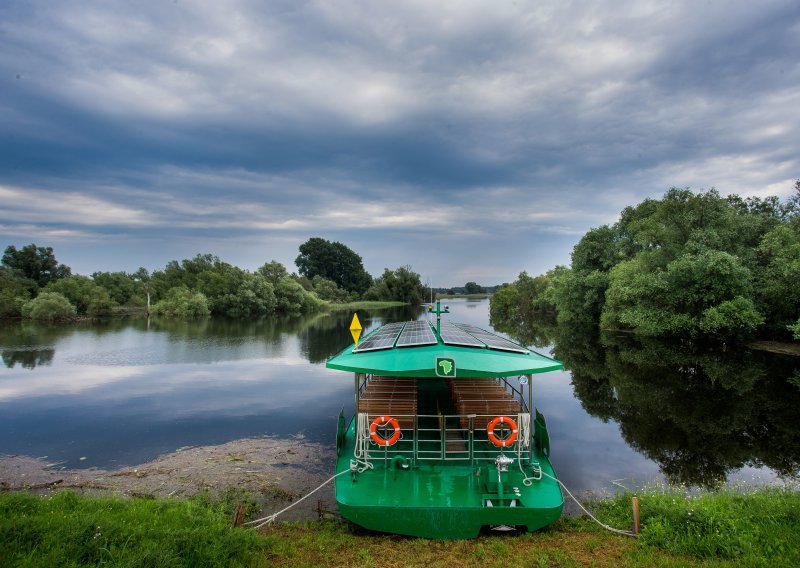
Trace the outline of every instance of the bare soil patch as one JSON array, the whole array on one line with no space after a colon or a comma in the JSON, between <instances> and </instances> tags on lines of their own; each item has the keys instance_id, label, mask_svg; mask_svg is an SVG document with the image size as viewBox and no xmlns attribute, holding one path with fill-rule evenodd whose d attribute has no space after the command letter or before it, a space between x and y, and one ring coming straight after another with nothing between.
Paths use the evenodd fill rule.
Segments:
<instances>
[{"instance_id":1,"label":"bare soil patch","mask_svg":"<svg viewBox=\"0 0 800 568\"><path fill-rule=\"evenodd\" d=\"M330 447L300 438L280 438L264 437L236 440L220 445L184 448L140 465L113 470L92 469L66 469L34 457L15 455L0 455L0 490L20 490L45 492L67 488L81 492L136 497L184 498L205 492L214 498L232 490L245 490L262 506L265 514L279 510L320 485L332 475L336 450ZM332 483L281 516L279 520L299 520L334 515L336 510Z\"/></svg>"}]
</instances>

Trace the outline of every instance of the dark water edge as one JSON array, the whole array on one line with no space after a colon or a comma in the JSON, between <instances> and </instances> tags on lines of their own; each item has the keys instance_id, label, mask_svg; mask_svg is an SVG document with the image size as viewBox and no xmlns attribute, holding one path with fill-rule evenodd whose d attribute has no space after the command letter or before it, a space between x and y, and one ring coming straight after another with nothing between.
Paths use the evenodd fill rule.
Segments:
<instances>
[{"instance_id":1,"label":"dark water edge","mask_svg":"<svg viewBox=\"0 0 800 568\"><path fill-rule=\"evenodd\" d=\"M766 468L777 477L796 478L800 472L800 359L792 355L755 349L741 344L701 344L685 341L644 338L630 334L605 332L591 326L566 326L544 319L519 323L493 322L496 327L525 344L549 348L570 372L574 394L588 414L604 422L618 423L622 437L629 446L658 465L661 472L670 483L714 487L742 468Z\"/></svg>"},{"instance_id":2,"label":"dark water edge","mask_svg":"<svg viewBox=\"0 0 800 568\"><path fill-rule=\"evenodd\" d=\"M326 359L350 344L350 312L335 312L302 318L250 321L211 319L189 322L130 319L52 327L17 321L0 329L0 453L41 456L70 468L112 468L138 464L183 447L226 443L234 439L273 435L286 438L299 434L311 441L333 445L336 417L342 407L349 416L353 409L353 376L323 368ZM798 359L740 347L722 349L640 340L631 337L542 325L523 328L498 325L499 330L564 361L567 370L533 377L535 404L547 417L553 448L552 460L562 480L574 490L607 491L663 479L693 485L713 485L724 479L752 483L798 476L800 433L796 423L800 410L800 373ZM488 300L451 299L451 319L489 328ZM366 330L386 322L425 317L418 307L357 312Z\"/></svg>"}]
</instances>

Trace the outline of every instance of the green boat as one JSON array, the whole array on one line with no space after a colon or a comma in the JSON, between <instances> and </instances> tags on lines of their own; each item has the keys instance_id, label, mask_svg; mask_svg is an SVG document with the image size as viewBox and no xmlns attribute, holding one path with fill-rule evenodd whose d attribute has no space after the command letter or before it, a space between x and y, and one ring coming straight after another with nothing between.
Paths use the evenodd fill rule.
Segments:
<instances>
[{"instance_id":1,"label":"green boat","mask_svg":"<svg viewBox=\"0 0 800 568\"><path fill-rule=\"evenodd\" d=\"M549 460L550 447L545 419L532 405L531 374L563 369L561 363L478 327L441 321L441 313L448 313L437 304L427 309L436 314L436 324L424 320L387 324L369 334L327 361L326 367L355 374L355 414L347 425L343 411L338 420L335 491L340 515L358 525L376 531L436 539L463 539L476 537L484 529L534 531L559 519L563 505L561 489Z\"/></svg>"}]
</instances>

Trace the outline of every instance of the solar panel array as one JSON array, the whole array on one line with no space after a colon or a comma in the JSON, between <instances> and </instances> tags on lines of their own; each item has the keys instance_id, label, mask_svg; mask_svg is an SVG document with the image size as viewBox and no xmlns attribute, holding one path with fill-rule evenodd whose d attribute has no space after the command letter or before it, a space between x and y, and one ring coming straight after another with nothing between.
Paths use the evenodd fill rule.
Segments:
<instances>
[{"instance_id":1,"label":"solar panel array","mask_svg":"<svg viewBox=\"0 0 800 568\"><path fill-rule=\"evenodd\" d=\"M354 351L359 352L388 349L395 347L407 347L437 344L437 340L431 325L426 321L419 320L405 323L399 322L385 325L365 338ZM527 349L504 338L472 325L446 322L441 323L441 339L445 344L461 346L482 348L487 347L491 349L522 353L528 353Z\"/></svg>"},{"instance_id":2,"label":"solar panel array","mask_svg":"<svg viewBox=\"0 0 800 568\"><path fill-rule=\"evenodd\" d=\"M483 348L486 345L465 331L457 327L451 323L442 323L441 328L441 337L444 344Z\"/></svg>"},{"instance_id":3,"label":"solar panel array","mask_svg":"<svg viewBox=\"0 0 800 568\"><path fill-rule=\"evenodd\" d=\"M494 349L514 352L527 353L528 350L504 338L486 331L478 327L466 324L454 324L460 329L470 334L480 341L486 344L489 348Z\"/></svg>"},{"instance_id":4,"label":"solar panel array","mask_svg":"<svg viewBox=\"0 0 800 568\"><path fill-rule=\"evenodd\" d=\"M411 321L406 324L397 342L397 347L402 347L437 344L437 340L428 322L423 320Z\"/></svg>"},{"instance_id":5,"label":"solar panel array","mask_svg":"<svg viewBox=\"0 0 800 568\"><path fill-rule=\"evenodd\" d=\"M401 322L384 325L383 326L359 343L355 351L360 352L373 350L388 349L393 347L405 324Z\"/></svg>"}]
</instances>

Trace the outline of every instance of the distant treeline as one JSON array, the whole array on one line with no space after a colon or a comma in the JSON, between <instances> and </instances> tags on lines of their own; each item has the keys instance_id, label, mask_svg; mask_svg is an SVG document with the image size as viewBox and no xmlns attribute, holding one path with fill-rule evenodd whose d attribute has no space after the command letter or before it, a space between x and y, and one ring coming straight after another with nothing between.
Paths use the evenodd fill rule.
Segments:
<instances>
[{"instance_id":1,"label":"distant treeline","mask_svg":"<svg viewBox=\"0 0 800 568\"><path fill-rule=\"evenodd\" d=\"M210 314L241 318L260 317L275 314L294 315L318 311L328 303L343 303L361 300L394 301L421 303L425 291L419 276L408 265L392 270L387 268L381 276L374 278L365 271L360 256L341 243L312 238L300 245L300 254L295 261L300 274L290 274L284 265L275 261L268 262L252 272L232 265L211 254L199 254L191 259L170 261L163 270L149 271L142 267L134 272L96 272L90 277L72 274L71 268L57 262L52 248L31 244L18 249L13 245L6 247L0 268L0 317L22 317L41 320L64 320L78 316L99 317L133 309L171 317L196 317Z\"/></svg>"},{"instance_id":2,"label":"distant treeline","mask_svg":"<svg viewBox=\"0 0 800 568\"><path fill-rule=\"evenodd\" d=\"M755 335L800 339L800 179L795 184L796 193L785 202L776 197L759 198L721 197L716 190L698 193L672 187L660 200L649 199L623 210L617 223L592 229L583 236L573 249L570 267L560 266L533 278L523 271L516 282L497 289L491 300L491 321L505 326L543 315L554 316L559 323L598 325L605 329L628 330L644 336L691 338L747 339Z\"/></svg>"},{"instance_id":3,"label":"distant treeline","mask_svg":"<svg viewBox=\"0 0 800 568\"><path fill-rule=\"evenodd\" d=\"M433 288L433 291L438 294L449 295L464 295L487 294L493 293L497 286L484 286L480 285L471 281L460 287L440 288Z\"/></svg>"}]
</instances>

